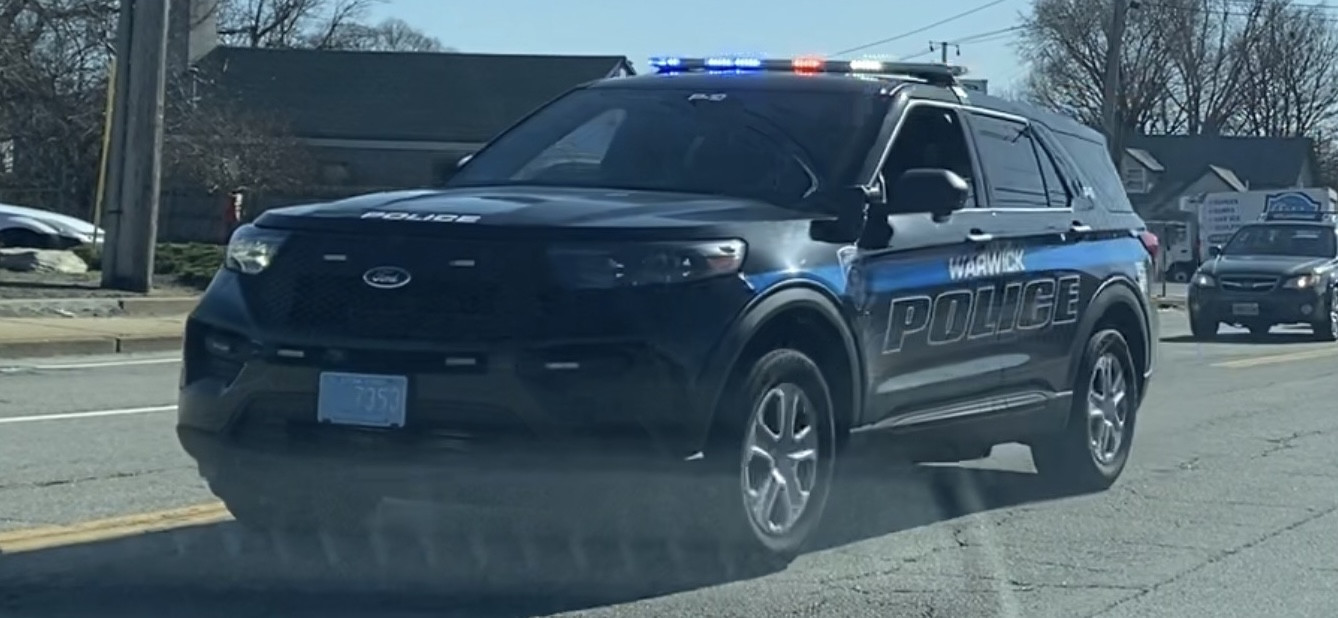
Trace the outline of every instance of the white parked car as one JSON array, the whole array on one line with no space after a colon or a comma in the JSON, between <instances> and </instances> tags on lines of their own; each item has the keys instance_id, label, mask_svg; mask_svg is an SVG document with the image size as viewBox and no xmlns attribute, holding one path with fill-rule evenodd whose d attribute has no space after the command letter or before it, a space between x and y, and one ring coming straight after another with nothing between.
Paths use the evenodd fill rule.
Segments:
<instances>
[{"instance_id":1,"label":"white parked car","mask_svg":"<svg viewBox=\"0 0 1338 618\"><path fill-rule=\"evenodd\" d=\"M105 231L88 222L75 217L32 208L0 203L0 247L23 247L65 249L84 244L101 244L105 236Z\"/></svg>"}]
</instances>

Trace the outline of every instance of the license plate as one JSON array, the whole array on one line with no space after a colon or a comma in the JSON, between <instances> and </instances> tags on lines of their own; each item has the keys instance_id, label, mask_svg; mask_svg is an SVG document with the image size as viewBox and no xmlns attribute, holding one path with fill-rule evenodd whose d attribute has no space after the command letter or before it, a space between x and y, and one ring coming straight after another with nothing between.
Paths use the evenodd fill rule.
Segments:
<instances>
[{"instance_id":1,"label":"license plate","mask_svg":"<svg viewBox=\"0 0 1338 618\"><path fill-rule=\"evenodd\" d=\"M1241 315L1254 316L1259 314L1259 307L1257 303L1234 303L1232 306L1233 315Z\"/></svg>"},{"instance_id":2,"label":"license plate","mask_svg":"<svg viewBox=\"0 0 1338 618\"><path fill-rule=\"evenodd\" d=\"M320 374L317 411L318 421L341 425L387 428L405 426L408 386L408 379L404 376L325 372Z\"/></svg>"}]
</instances>

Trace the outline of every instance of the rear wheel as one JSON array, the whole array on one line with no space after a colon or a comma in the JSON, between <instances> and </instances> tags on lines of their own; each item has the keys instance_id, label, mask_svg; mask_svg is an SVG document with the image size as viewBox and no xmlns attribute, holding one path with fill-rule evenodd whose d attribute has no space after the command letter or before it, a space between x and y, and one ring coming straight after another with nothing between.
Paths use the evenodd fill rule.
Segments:
<instances>
[{"instance_id":1,"label":"rear wheel","mask_svg":"<svg viewBox=\"0 0 1338 618\"><path fill-rule=\"evenodd\" d=\"M836 458L836 426L830 389L815 361L794 349L777 349L762 356L727 392L716 436L706 461L716 461L696 500L699 523L720 541L742 551L787 561L797 555L818 525L830 496Z\"/></svg>"},{"instance_id":2,"label":"rear wheel","mask_svg":"<svg viewBox=\"0 0 1338 618\"><path fill-rule=\"evenodd\" d=\"M1102 491L1110 487L1118 478L1126 465L1132 443L1137 411L1140 400L1138 375L1126 340L1118 330L1106 329L1093 334L1086 347L1075 386L1071 416L1064 431L1031 445L1033 459L1039 474L1069 490L1080 492Z\"/></svg>"}]
</instances>

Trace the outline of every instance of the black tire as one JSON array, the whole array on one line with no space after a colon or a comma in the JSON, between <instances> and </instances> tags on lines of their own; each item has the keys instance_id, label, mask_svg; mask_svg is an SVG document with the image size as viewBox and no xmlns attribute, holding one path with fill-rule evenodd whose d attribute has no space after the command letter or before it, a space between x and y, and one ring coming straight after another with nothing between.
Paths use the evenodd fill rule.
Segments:
<instances>
[{"instance_id":1,"label":"black tire","mask_svg":"<svg viewBox=\"0 0 1338 618\"><path fill-rule=\"evenodd\" d=\"M763 355L731 382L722 402L706 459L709 469L705 482L690 490L697 495L690 502L700 529L732 550L774 561L789 561L799 554L819 524L831 493L837 456L837 428L830 389L817 364L804 353L791 349L777 349ZM808 405L801 421L813 433L816 452L811 467L797 466L792 479L811 480L807 499L794 523L767 529L750 514L746 487L759 479L760 462L749 457L749 436L759 415L769 415L771 403L778 397L788 397L799 391Z\"/></svg>"},{"instance_id":2,"label":"black tire","mask_svg":"<svg viewBox=\"0 0 1338 618\"><path fill-rule=\"evenodd\" d=\"M1216 338L1220 327L1220 322L1191 316L1190 323L1191 336L1195 339L1205 340Z\"/></svg>"},{"instance_id":3,"label":"black tire","mask_svg":"<svg viewBox=\"0 0 1338 618\"><path fill-rule=\"evenodd\" d=\"M45 249L50 248L52 239L48 236L26 229L12 228L0 231L0 247Z\"/></svg>"},{"instance_id":4,"label":"black tire","mask_svg":"<svg viewBox=\"0 0 1338 618\"><path fill-rule=\"evenodd\" d=\"M1329 320L1321 320L1311 324L1314 340L1330 342L1338 340L1338 287L1333 287L1330 292L1328 300L1322 307Z\"/></svg>"},{"instance_id":5,"label":"black tire","mask_svg":"<svg viewBox=\"0 0 1338 618\"><path fill-rule=\"evenodd\" d=\"M1085 347L1073 390L1073 403L1070 417L1063 431L1031 444L1033 460L1038 472L1043 478L1064 490L1079 493L1091 493L1108 489L1120 476L1127 462L1133 440L1138 408L1141 402L1140 379L1126 340L1118 330L1106 329L1093 333ZM1111 391L1096 392L1093 385L1102 379L1099 374L1108 366L1117 367L1123 383L1123 395L1117 409L1112 409L1099 420L1089 415L1089 396L1110 396ZM1117 411L1122 418L1118 431L1119 441L1112 447L1107 443L1100 450L1110 458L1098 457L1092 426L1106 420L1113 420Z\"/></svg>"},{"instance_id":6,"label":"black tire","mask_svg":"<svg viewBox=\"0 0 1338 618\"><path fill-rule=\"evenodd\" d=\"M1167 278L1170 282L1179 283L1187 283L1193 274L1193 269L1185 266L1172 266L1167 273Z\"/></svg>"}]
</instances>

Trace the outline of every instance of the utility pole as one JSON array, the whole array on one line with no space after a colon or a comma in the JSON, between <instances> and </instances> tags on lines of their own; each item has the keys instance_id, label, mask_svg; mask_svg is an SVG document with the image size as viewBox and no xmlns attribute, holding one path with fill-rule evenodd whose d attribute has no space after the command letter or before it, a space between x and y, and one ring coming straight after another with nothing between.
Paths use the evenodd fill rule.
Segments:
<instances>
[{"instance_id":1,"label":"utility pole","mask_svg":"<svg viewBox=\"0 0 1338 618\"><path fill-rule=\"evenodd\" d=\"M1107 137L1111 157L1118 168L1122 158L1123 127L1118 116L1117 98L1120 91L1120 70L1123 42L1131 0L1111 0L1113 5L1112 10L1112 17L1109 27L1107 53L1105 60L1105 74L1102 106L1104 127Z\"/></svg>"},{"instance_id":2,"label":"utility pole","mask_svg":"<svg viewBox=\"0 0 1338 618\"><path fill-rule=\"evenodd\" d=\"M165 0L121 0L116 49L115 94L107 187L107 236L103 248L102 287L145 293L152 289L161 174L169 3Z\"/></svg>"},{"instance_id":3,"label":"utility pole","mask_svg":"<svg viewBox=\"0 0 1338 618\"><path fill-rule=\"evenodd\" d=\"M937 46L937 51L940 51L941 64L949 64L948 57L948 51L950 47L955 48L957 55L960 55L960 46L948 41L930 41L930 51L935 51Z\"/></svg>"}]
</instances>

